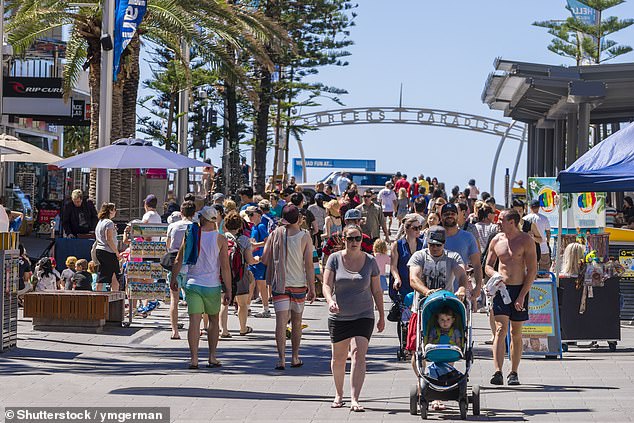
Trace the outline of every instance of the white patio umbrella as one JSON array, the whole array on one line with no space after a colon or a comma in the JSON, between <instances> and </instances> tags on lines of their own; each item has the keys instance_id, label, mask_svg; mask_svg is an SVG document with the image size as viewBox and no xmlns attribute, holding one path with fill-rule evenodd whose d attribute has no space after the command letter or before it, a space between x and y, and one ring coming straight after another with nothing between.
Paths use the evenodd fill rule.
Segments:
<instances>
[{"instance_id":1,"label":"white patio umbrella","mask_svg":"<svg viewBox=\"0 0 634 423\"><path fill-rule=\"evenodd\" d=\"M17 150L19 153L4 154L0 155L0 161L4 163L9 162L28 162L48 164L61 160L62 158L58 156L31 144L23 141L13 136L5 134L0 134L0 147L5 147L13 150Z\"/></svg>"},{"instance_id":2,"label":"white patio umbrella","mask_svg":"<svg viewBox=\"0 0 634 423\"><path fill-rule=\"evenodd\" d=\"M126 169L145 169L149 168L156 169L180 169L194 167L205 167L210 165L204 162L154 146L150 141L140 139L126 138L118 140L113 144L53 163L52 164L61 168Z\"/></svg>"}]
</instances>

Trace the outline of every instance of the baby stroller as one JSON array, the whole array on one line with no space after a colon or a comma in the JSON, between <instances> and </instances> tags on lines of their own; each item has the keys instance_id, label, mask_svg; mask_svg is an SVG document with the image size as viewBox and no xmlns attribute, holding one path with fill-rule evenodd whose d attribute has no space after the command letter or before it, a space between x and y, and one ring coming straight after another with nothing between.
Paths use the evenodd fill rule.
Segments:
<instances>
[{"instance_id":1,"label":"baby stroller","mask_svg":"<svg viewBox=\"0 0 634 423\"><path fill-rule=\"evenodd\" d=\"M410 392L410 413L415 416L419 408L423 419L427 418L428 406L432 400L451 401L458 401L461 419L466 419L469 403L472 404L473 415L480 415L480 388L477 384L473 386L471 395L468 391L468 381L470 368L473 362L473 343L471 321L471 311L469 305L465 306L455 295L448 291L441 290L434 293L418 304L417 335L415 357L416 367L419 375L417 385L413 386ZM462 336L461 345L452 345L448 343L430 343L428 338L435 321L438 312L447 306L452 309L456 318L454 327L460 329ZM466 369L463 374L449 363L465 360ZM441 335L440 342L447 342Z\"/></svg>"},{"instance_id":2,"label":"baby stroller","mask_svg":"<svg viewBox=\"0 0 634 423\"><path fill-rule=\"evenodd\" d=\"M409 356L406 350L407 339L409 320L412 314L411 307L413 299L413 295L408 295L404 298L397 290L392 297L393 305L388 316L388 320L397 323L397 333L399 341L399 348L397 351L397 359L400 361L404 361L408 360Z\"/></svg>"}]
</instances>

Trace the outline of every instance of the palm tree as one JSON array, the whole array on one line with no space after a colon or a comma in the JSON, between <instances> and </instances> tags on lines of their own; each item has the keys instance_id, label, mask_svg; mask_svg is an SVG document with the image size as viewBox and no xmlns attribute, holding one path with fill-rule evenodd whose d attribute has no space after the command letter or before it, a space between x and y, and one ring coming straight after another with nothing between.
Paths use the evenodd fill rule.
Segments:
<instances>
[{"instance_id":1,"label":"palm tree","mask_svg":"<svg viewBox=\"0 0 634 423\"><path fill-rule=\"evenodd\" d=\"M179 57L181 39L197 46L198 50L212 66L222 71L226 78L244 85L246 78L242 69L236 66L224 46L228 43L238 50L246 50L261 63L273 68L264 46L265 41L273 44L288 43L286 35L274 22L255 11L239 6L230 5L223 1L205 0L148 0L146 15L138 31L121 58L121 69L113 89L113 113L112 140L136 133L136 112L137 96L140 77L139 58L142 40L170 49ZM80 76L82 66L87 62L90 70L89 82L91 93L90 149L98 148L99 96L101 49L101 0L82 0L82 7L72 7L72 1L30 0L8 0L7 13L11 16L6 27L10 42L17 54L23 53L42 35L55 28L66 26L70 27L70 37L67 45L66 62L63 75L65 92L67 97ZM122 198L119 188L121 178L115 175L111 192L114 198ZM91 171L89 195L94 198L96 191L96 173ZM132 184L123 183L124 188Z\"/></svg>"}]
</instances>

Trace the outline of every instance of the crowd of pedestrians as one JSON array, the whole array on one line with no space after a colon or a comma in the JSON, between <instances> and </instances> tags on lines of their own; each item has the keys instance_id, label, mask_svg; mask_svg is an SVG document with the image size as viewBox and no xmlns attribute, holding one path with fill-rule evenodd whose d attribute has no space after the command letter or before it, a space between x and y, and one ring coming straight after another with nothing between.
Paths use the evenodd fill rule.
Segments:
<instances>
[{"instance_id":1,"label":"crowd of pedestrians","mask_svg":"<svg viewBox=\"0 0 634 423\"><path fill-rule=\"evenodd\" d=\"M240 337L257 331L248 319L275 318L275 338L278 354L277 371L300 367L304 304L322 296L329 309L328 325L332 351L331 366L336 392L331 407L342 408L346 360L351 359L351 410L364 411L359 398L365 376L367 350L374 330L384 331L384 293L394 300L415 292L417 301L440 289L451 290L474 307L490 312L495 365L495 373L490 383L502 384L503 340L510 320L512 365L508 384L519 383L518 368L521 355L521 325L527 318L527 297L537 269L550 269L550 227L539 211L539 203L531 203L528 215L523 202L516 200L511 210L497 211L495 199L479 189L471 179L462 190L457 185L448 193L437 177L409 177L399 172L378 191L362 190L347 178L340 178L335 187L317 183L314 198L307 197L292 178L284 188L269 184L270 191L258 194L247 184L233 196L216 190L218 173L208 172L207 195L203 200L188 193L182 205L172 201L165 205L163 217L157 211L157 198L150 194L144 201L143 223L169 222L166 240L167 255L173 263L169 274L171 339L179 340L178 306L187 307L188 320L187 337L190 352L189 369L199 369L199 341L206 333L208 344L207 368L222 367L219 339L232 337L230 314L235 311ZM91 224L92 212L84 210L90 203L73 199L71 212L82 214L82 225L68 228L78 236L93 223L96 240L93 255L100 268L92 273L86 260L68 260L61 276L49 259L39 262L32 275L24 263L24 281L35 279L35 290L68 289L124 290L125 280L121 270L127 257L117 244L116 209L114 203L104 203ZM510 307L495 297L486 302L482 284L490 277L501 277L510 288L513 303ZM150 312L154 302L145 302L139 309ZM411 351L415 343L410 332L406 348ZM125 229L123 244L130 243L129 229ZM251 171L244 162L243 173L247 179ZM291 357L287 361L287 339L291 345ZM132 301L128 312L133 313L136 308ZM391 228L396 222L399 229L393 234Z\"/></svg>"}]
</instances>

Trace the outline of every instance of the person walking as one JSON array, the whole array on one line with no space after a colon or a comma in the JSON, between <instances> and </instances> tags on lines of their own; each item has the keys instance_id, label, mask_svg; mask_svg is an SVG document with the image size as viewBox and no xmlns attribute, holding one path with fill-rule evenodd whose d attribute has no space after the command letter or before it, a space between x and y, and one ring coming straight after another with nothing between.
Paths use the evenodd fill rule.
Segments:
<instances>
[{"instance_id":1,"label":"person walking","mask_svg":"<svg viewBox=\"0 0 634 423\"><path fill-rule=\"evenodd\" d=\"M407 197L407 191L403 188L398 189L398 197L396 207L396 216L399 223L401 223L403 219L409 210L409 201Z\"/></svg>"},{"instance_id":2,"label":"person walking","mask_svg":"<svg viewBox=\"0 0 634 423\"><path fill-rule=\"evenodd\" d=\"M219 335L219 315L221 303L228 304L232 298L231 273L229 261L227 239L216 230L217 211L214 207L206 206L199 211L199 223L190 225L173 265L170 281L170 287L173 291L178 289L178 276L183 265L188 264L185 288L190 324L188 330L188 342L191 355L189 369L198 369L198 346L200 338L200 324L203 314L208 314L210 325L208 332L209 355L207 367L216 368L221 366L221 362L217 359L216 352ZM224 295L221 289L221 285L225 285Z\"/></svg>"},{"instance_id":3,"label":"person walking","mask_svg":"<svg viewBox=\"0 0 634 423\"><path fill-rule=\"evenodd\" d=\"M228 214L225 218L225 235L230 245L228 251L230 255L230 263L235 263L238 269L232 269L232 281L236 282L233 287L232 292L238 307L237 313L240 326L240 335L243 336L253 332L253 329L247 325L249 306L255 284L253 275L248 267L259 263L259 256L256 260L253 255L253 248L250 239L242 234L243 220L238 213L234 211ZM235 254L239 254L242 258L241 260L233 260Z\"/></svg>"},{"instance_id":4,"label":"person walking","mask_svg":"<svg viewBox=\"0 0 634 423\"><path fill-rule=\"evenodd\" d=\"M530 236L519 229L520 215L516 210L502 211L499 217L501 231L491 240L486 261L485 273L492 278L500 278L505 284L511 299L510 304L505 304L499 290L493 298L493 311L496 325L496 329L493 344L493 357L495 372L489 383L496 385L503 385L504 381L502 372L504 360L507 331L510 323L511 327L511 343L510 347L511 363L511 371L507 377L507 385L519 385L518 370L522 353L522 335L523 323L529 319L528 310L529 293L537 273L537 257L534 243ZM499 268L496 268L496 260L499 260Z\"/></svg>"},{"instance_id":5,"label":"person walking","mask_svg":"<svg viewBox=\"0 0 634 423\"><path fill-rule=\"evenodd\" d=\"M355 412L365 411L359 400L366 373L366 355L375 323L375 308L378 312L377 331L382 332L385 326L383 296L380 284L380 272L375 258L361 250L362 232L360 226L349 225L344 228L345 249L330 256L327 263L324 278L324 295L329 307L328 325L330 334L332 355L331 366L336 392L331 408L343 408L343 390L346 362L349 353L351 360L351 410Z\"/></svg>"},{"instance_id":6,"label":"person walking","mask_svg":"<svg viewBox=\"0 0 634 423\"><path fill-rule=\"evenodd\" d=\"M253 250L253 255L258 256L262 255L264 245L269 234L268 229L266 224L262 223L263 212L257 206L249 206L246 210L247 217L252 225L250 236ZM267 269L263 263L258 262L249 266L249 269L255 277L255 281L263 308L261 312L255 314L254 317L261 318L270 318L271 316L269 305L270 292L266 282L265 274Z\"/></svg>"},{"instance_id":7,"label":"person walking","mask_svg":"<svg viewBox=\"0 0 634 423\"><path fill-rule=\"evenodd\" d=\"M340 203L336 200L332 200L325 204L327 215L325 219L324 228L322 238L327 239L334 235L340 235L342 230L342 221L340 211Z\"/></svg>"},{"instance_id":8,"label":"person walking","mask_svg":"<svg viewBox=\"0 0 634 423\"><path fill-rule=\"evenodd\" d=\"M540 206L540 202L537 198L530 203L530 211L523 219L535 224L540 235L540 255L538 258L538 270L543 271L549 271L551 262L549 242L550 244L551 227L547 217L540 213L539 214Z\"/></svg>"},{"instance_id":9,"label":"person walking","mask_svg":"<svg viewBox=\"0 0 634 423\"><path fill-rule=\"evenodd\" d=\"M275 370L285 370L286 327L290 316L291 326L291 340L292 348L291 367L301 367L303 363L299 356L302 317L305 301L313 302L315 297L315 273L313 268L312 253L313 248L309 233L300 229L300 211L293 203L284 207L279 227L268 237L261 260L267 265L266 278L267 283L271 286L273 294L273 303L276 316L276 328L275 335L279 359Z\"/></svg>"},{"instance_id":10,"label":"person walking","mask_svg":"<svg viewBox=\"0 0 634 423\"><path fill-rule=\"evenodd\" d=\"M387 224L388 228L391 228L394 216L397 209L397 198L396 194L393 189L393 185L391 181L387 181L385 184L385 188L382 189L378 192L377 197L380 205L381 205L384 216L387 220Z\"/></svg>"},{"instance_id":11,"label":"person walking","mask_svg":"<svg viewBox=\"0 0 634 423\"><path fill-rule=\"evenodd\" d=\"M120 256L115 239L117 233L115 224L112 220L116 214L116 208L114 203L103 203L98 214L99 219L95 231L96 240L95 253L99 265L99 269L96 290L101 292L104 284L110 284L111 291L119 291L119 279L121 271L119 261Z\"/></svg>"},{"instance_id":12,"label":"person walking","mask_svg":"<svg viewBox=\"0 0 634 423\"><path fill-rule=\"evenodd\" d=\"M172 223L167 227L166 249L168 253L175 254L179 251L180 247L183 243L184 238L188 228L192 223L196 207L194 202L186 201L180 206L180 211L182 219ZM170 321L172 332L171 339L176 340L180 339L180 335L178 331L178 313L179 293L186 282L187 266L182 266L180 272L177 276L178 285L176 290L170 290ZM171 273L167 278L171 280Z\"/></svg>"},{"instance_id":13,"label":"person walking","mask_svg":"<svg viewBox=\"0 0 634 423\"><path fill-rule=\"evenodd\" d=\"M366 190L363 195L363 203L355 208L361 212L363 219L361 225L364 234L367 234L370 238L370 242L373 244L375 240L380 237L380 231L383 230L386 242L390 243L390 231L386 224L385 218L380 207L372 202L373 192L370 190Z\"/></svg>"},{"instance_id":14,"label":"person walking","mask_svg":"<svg viewBox=\"0 0 634 423\"><path fill-rule=\"evenodd\" d=\"M391 253L391 264L390 269L393 279L393 283L389 288L390 297L394 299L397 291L403 299L409 293L413 291L410 285L410 271L407 264L413 254L423 248L423 241L420 237L420 233L422 226L418 218L413 216L403 220L403 225L405 229L405 236L392 244Z\"/></svg>"}]
</instances>

